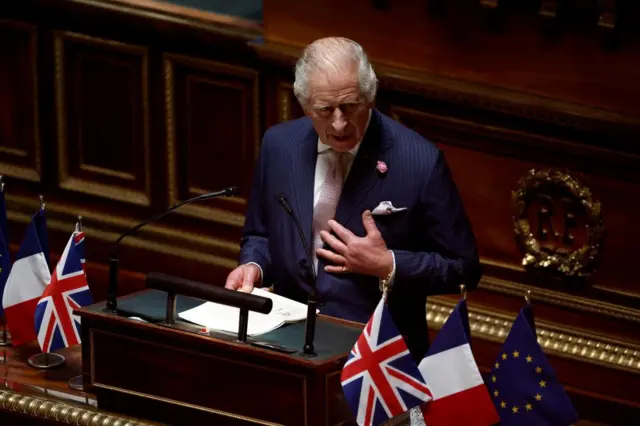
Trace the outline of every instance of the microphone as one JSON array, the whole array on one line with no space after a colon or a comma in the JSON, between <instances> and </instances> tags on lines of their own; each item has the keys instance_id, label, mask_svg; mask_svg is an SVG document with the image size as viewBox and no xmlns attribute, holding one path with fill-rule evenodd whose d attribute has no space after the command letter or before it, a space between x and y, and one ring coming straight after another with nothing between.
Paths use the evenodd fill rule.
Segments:
<instances>
[{"instance_id":1,"label":"microphone","mask_svg":"<svg viewBox=\"0 0 640 426\"><path fill-rule=\"evenodd\" d=\"M118 271L119 261L118 250L120 241L128 236L133 234L142 227L163 217L182 206L193 202L206 200L223 196L232 196L238 194L237 187L234 186L218 191L200 195L183 201L176 204L167 210L156 215L138 224L126 231L117 239L113 245L109 264L110 268L109 273L108 296L106 311L116 313L117 304L116 297L118 282Z\"/></svg>"},{"instance_id":2,"label":"microphone","mask_svg":"<svg viewBox=\"0 0 640 426\"><path fill-rule=\"evenodd\" d=\"M311 282L311 289L308 296L307 307L308 305L305 333L305 341L303 349L303 354L309 356L316 356L314 349L314 342L316 319L316 313L318 301L316 283L317 277L314 262L300 223L298 219L284 194L279 194L276 199L284 209L291 217L297 228L300 239L301 240L308 260L311 266L312 271Z\"/></svg>"}]
</instances>

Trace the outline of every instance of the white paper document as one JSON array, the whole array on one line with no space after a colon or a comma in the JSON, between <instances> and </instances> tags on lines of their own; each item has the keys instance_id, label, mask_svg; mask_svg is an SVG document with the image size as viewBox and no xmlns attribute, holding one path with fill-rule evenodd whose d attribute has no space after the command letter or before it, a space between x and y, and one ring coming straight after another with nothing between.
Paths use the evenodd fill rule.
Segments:
<instances>
[{"instance_id":1,"label":"white paper document","mask_svg":"<svg viewBox=\"0 0 640 426\"><path fill-rule=\"evenodd\" d=\"M247 332L248 336L257 336L279 328L286 323L306 320L307 305L294 301L259 288L254 288L252 294L272 299L273 307L269 314L263 314L249 311ZM213 330L238 334L239 322L240 309L211 302L206 302L196 307L178 314L180 318Z\"/></svg>"}]
</instances>

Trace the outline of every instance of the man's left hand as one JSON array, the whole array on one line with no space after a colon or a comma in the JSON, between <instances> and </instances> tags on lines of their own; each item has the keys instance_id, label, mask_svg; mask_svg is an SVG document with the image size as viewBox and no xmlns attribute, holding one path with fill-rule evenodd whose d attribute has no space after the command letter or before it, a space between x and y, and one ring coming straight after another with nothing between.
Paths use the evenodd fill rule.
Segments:
<instances>
[{"instance_id":1,"label":"man's left hand","mask_svg":"<svg viewBox=\"0 0 640 426\"><path fill-rule=\"evenodd\" d=\"M362 220L367 235L363 237L357 236L334 220L329 220L329 225L335 236L326 231L321 231L321 237L334 251L321 248L317 249L317 255L333 263L325 267L326 272L341 274L352 273L375 276L382 279L388 276L393 270L393 254L389 251L383 238L376 225L371 212L368 210L363 213Z\"/></svg>"}]
</instances>

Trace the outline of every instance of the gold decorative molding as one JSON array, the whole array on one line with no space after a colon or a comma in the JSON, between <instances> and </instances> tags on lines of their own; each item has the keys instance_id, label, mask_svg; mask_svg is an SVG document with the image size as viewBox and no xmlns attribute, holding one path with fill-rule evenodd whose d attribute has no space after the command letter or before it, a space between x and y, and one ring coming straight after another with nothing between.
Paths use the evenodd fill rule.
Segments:
<instances>
[{"instance_id":1,"label":"gold decorative molding","mask_svg":"<svg viewBox=\"0 0 640 426\"><path fill-rule=\"evenodd\" d=\"M588 298L564 293L544 288L535 288L535 298L541 302L585 312L594 313L609 317L640 323L640 310L635 309L597 300L592 300ZM522 284L515 282L487 276L483 276L478 287L484 290L491 291L507 295L521 297L529 288Z\"/></svg>"},{"instance_id":2,"label":"gold decorative molding","mask_svg":"<svg viewBox=\"0 0 640 426\"><path fill-rule=\"evenodd\" d=\"M539 345L548 353L567 358L634 373L640 374L640 347L623 341L564 326L560 327L544 321L536 320L536 328ZM469 303L469 319L471 332L474 337L494 342L503 343L510 330L515 317L481 308L475 308ZM449 316L455 306L455 301L439 296L432 296L427 303L427 320L431 329L439 330Z\"/></svg>"},{"instance_id":3,"label":"gold decorative molding","mask_svg":"<svg viewBox=\"0 0 640 426\"><path fill-rule=\"evenodd\" d=\"M278 112L279 112L278 121L283 122L290 120L291 118L290 94L293 90L293 85L288 83L279 83L277 90L277 101L279 109Z\"/></svg>"},{"instance_id":4,"label":"gold decorative molding","mask_svg":"<svg viewBox=\"0 0 640 426\"><path fill-rule=\"evenodd\" d=\"M163 56L165 91L166 130L167 146L167 157L168 195L170 204L174 204L180 201L178 174L178 151L175 102L175 81L174 64L187 65L217 73L233 76L240 76L252 81L253 87L251 96L254 107L252 124L253 130L253 137L251 158L252 162L258 158L260 146L259 125L259 101L258 72L246 67L170 53L165 53ZM240 228L244 225L245 215L224 209L194 205L186 205L177 213L188 216L216 222ZM247 201L238 197L233 197L233 199L227 200L244 206ZM220 86L238 88L237 85L221 82L210 82ZM195 188L195 192L201 192L202 188Z\"/></svg>"},{"instance_id":5,"label":"gold decorative molding","mask_svg":"<svg viewBox=\"0 0 640 426\"><path fill-rule=\"evenodd\" d=\"M589 276L593 272L603 241L605 231L600 202L592 199L590 190L569 174L554 169L542 170L531 169L518 183L518 189L512 192L512 201L514 209L513 219L514 231L516 238L524 253L523 266L531 266L541 269L554 271L568 277L576 276L580 277ZM585 209L586 217L587 241L575 250L545 249L537 238L529 221L529 208L536 194L546 195L548 191L557 188L564 191L571 195L569 199L573 204ZM571 234L565 229L566 237ZM569 243L574 239L570 236Z\"/></svg>"},{"instance_id":6,"label":"gold decorative molding","mask_svg":"<svg viewBox=\"0 0 640 426\"><path fill-rule=\"evenodd\" d=\"M131 426L158 425L158 423L136 420L126 417L80 406L75 404L25 395L6 389L0 389L0 410L38 419L82 426L91 426L96 425L113 426L117 425L126 426Z\"/></svg>"},{"instance_id":7,"label":"gold decorative molding","mask_svg":"<svg viewBox=\"0 0 640 426\"><path fill-rule=\"evenodd\" d=\"M61 188L68 190L102 197L107 196L113 199L141 206L150 206L151 181L150 174L150 145L148 91L148 49L143 46L128 44L117 41L89 36L77 33L61 31L54 31L54 38L56 111L58 146L58 176ZM142 138L144 157L144 191L106 184L70 176L67 155L67 123L65 89L64 44L66 40L109 48L117 52L133 53L139 55L141 60L141 93L143 134ZM131 175L123 172L109 170L99 167L81 164L79 168L104 175L118 177L124 180L132 180Z\"/></svg>"}]
</instances>

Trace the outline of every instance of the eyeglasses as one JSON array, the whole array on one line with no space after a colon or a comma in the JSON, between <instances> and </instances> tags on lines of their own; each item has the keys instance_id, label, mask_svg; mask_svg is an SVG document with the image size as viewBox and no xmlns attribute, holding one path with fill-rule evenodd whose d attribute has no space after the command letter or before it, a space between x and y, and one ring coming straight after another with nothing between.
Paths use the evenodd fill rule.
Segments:
<instances>
[{"instance_id":1,"label":"eyeglasses","mask_svg":"<svg viewBox=\"0 0 640 426\"><path fill-rule=\"evenodd\" d=\"M315 115L322 118L328 118L332 117L334 112L336 108L340 109L343 115L349 116L355 113L365 105L361 102L348 102L346 103L340 103L337 107L331 106L323 106L313 107L312 110Z\"/></svg>"}]
</instances>

